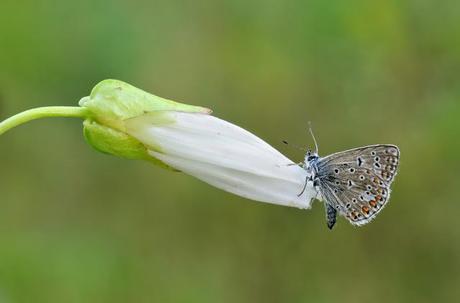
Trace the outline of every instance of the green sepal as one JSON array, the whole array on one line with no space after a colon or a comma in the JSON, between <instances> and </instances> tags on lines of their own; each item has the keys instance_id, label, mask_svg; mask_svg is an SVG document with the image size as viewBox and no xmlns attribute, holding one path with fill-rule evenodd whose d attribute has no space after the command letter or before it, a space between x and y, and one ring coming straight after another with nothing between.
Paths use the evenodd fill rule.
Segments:
<instances>
[{"instance_id":1,"label":"green sepal","mask_svg":"<svg viewBox=\"0 0 460 303\"><path fill-rule=\"evenodd\" d=\"M201 113L209 114L212 110L202 107L189 105L176 102L153 95L124 82L117 80L108 79L102 81L95 86L91 92L90 96L85 97L80 100L79 105L83 108L87 109L88 114L84 124L84 135L88 143L96 149L101 152L129 159L137 159L146 160L166 168L173 169L168 166L148 153L149 150L154 150L161 153L160 144L153 146L147 146L129 134L126 128L126 122L138 117L148 114L159 113L166 111L175 111ZM165 120L158 123L169 123L174 122ZM138 127L143 127L143 125L138 125Z\"/></svg>"},{"instance_id":2,"label":"green sepal","mask_svg":"<svg viewBox=\"0 0 460 303\"><path fill-rule=\"evenodd\" d=\"M113 155L127 159L146 160L162 167L173 170L175 170L161 161L151 156L148 152L148 150L145 145L127 134L100 124L89 119L84 121L83 125L84 127L84 136L87 142L95 149L103 153Z\"/></svg>"},{"instance_id":3,"label":"green sepal","mask_svg":"<svg viewBox=\"0 0 460 303\"><path fill-rule=\"evenodd\" d=\"M90 120L85 120L83 124L84 128L84 135L89 144L93 146L97 150L104 153L116 155L128 159L144 159L149 156L146 148L142 143L130 136L122 132L113 129Z\"/></svg>"},{"instance_id":4,"label":"green sepal","mask_svg":"<svg viewBox=\"0 0 460 303\"><path fill-rule=\"evenodd\" d=\"M167 110L188 112L207 113L211 113L211 110L203 107L189 105L176 102L153 95L124 82L117 80L108 79L100 82L94 87L89 97L85 97L80 100L79 105L89 109L92 115L93 120L97 121L101 124L123 131L125 130L123 121L132 118L154 111L162 111Z\"/></svg>"}]
</instances>

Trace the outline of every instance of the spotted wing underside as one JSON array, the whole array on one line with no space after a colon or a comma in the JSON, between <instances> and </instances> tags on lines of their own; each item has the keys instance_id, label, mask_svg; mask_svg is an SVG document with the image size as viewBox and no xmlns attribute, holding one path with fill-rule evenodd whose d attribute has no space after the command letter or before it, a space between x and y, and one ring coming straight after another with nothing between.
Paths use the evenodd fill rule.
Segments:
<instances>
[{"instance_id":1,"label":"spotted wing underside","mask_svg":"<svg viewBox=\"0 0 460 303\"><path fill-rule=\"evenodd\" d=\"M397 172L400 154L398 146L383 144L367 146L336 153L320 159L318 163L318 173L320 193L325 202L336 209L340 215L345 216L349 222L355 225L363 225L369 222L381 211L388 201L390 196L390 187Z\"/></svg>"}]
</instances>

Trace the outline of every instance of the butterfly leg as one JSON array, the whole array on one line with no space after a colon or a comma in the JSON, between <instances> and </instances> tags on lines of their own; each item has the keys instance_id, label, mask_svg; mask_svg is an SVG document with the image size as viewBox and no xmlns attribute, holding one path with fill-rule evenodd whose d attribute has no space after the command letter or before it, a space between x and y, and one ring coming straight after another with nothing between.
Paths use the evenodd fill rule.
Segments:
<instances>
[{"instance_id":1,"label":"butterfly leg","mask_svg":"<svg viewBox=\"0 0 460 303\"><path fill-rule=\"evenodd\" d=\"M307 186L308 180L309 182L309 178L307 175L305 181L302 191L296 196L300 197L305 191Z\"/></svg>"},{"instance_id":2,"label":"butterfly leg","mask_svg":"<svg viewBox=\"0 0 460 303\"><path fill-rule=\"evenodd\" d=\"M332 229L336 222L337 210L327 202L323 202L325 203L326 211L326 216L327 224L328 228L332 230Z\"/></svg>"}]
</instances>

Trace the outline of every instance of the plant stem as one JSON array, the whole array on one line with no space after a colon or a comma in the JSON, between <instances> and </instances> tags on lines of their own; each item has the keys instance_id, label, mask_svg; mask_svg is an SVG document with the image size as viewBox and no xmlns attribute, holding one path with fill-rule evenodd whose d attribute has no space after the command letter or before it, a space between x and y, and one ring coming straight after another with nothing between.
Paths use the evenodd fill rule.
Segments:
<instances>
[{"instance_id":1,"label":"plant stem","mask_svg":"<svg viewBox=\"0 0 460 303\"><path fill-rule=\"evenodd\" d=\"M89 115L89 111L85 108L80 107L60 106L51 106L49 107L44 107L36 108L24 111L9 118L5 120L0 123L0 135L13 128L27 122L37 119L51 117L73 117L86 119Z\"/></svg>"}]
</instances>

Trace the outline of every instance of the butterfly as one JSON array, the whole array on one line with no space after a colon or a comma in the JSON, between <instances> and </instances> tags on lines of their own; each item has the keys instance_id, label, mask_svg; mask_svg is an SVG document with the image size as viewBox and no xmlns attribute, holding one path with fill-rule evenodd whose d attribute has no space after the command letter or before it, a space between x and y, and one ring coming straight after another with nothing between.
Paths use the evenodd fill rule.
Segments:
<instances>
[{"instance_id":1,"label":"butterfly","mask_svg":"<svg viewBox=\"0 0 460 303\"><path fill-rule=\"evenodd\" d=\"M337 214L344 216L351 224L359 226L369 223L383 208L388 203L390 196L390 187L397 173L400 156L399 148L395 145L387 144L377 144L352 149L336 153L323 157L318 156L318 144L310 127L310 131L315 144L315 152L310 150L306 153L304 161L300 164L308 173L304 188L299 196L304 192L308 183L312 184L317 193L317 198L323 201L325 206L327 225L330 230L336 224Z\"/></svg>"}]
</instances>

